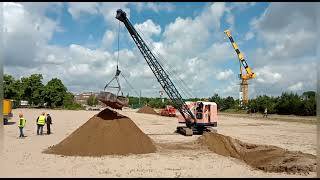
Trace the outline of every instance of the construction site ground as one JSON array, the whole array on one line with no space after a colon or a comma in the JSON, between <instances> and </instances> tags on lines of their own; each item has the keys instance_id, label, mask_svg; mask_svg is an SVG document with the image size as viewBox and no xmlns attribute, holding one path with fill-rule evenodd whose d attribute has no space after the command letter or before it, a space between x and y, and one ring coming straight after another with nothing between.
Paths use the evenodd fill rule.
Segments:
<instances>
[{"instance_id":1,"label":"construction site ground","mask_svg":"<svg viewBox=\"0 0 320 180\"><path fill-rule=\"evenodd\" d=\"M140 113L136 113L136 109L125 109L119 112L133 120L139 128L153 140L158 149L155 153L121 156L111 155L99 157L73 157L41 153L48 147L59 143L98 112L96 111L43 110L39 109L13 109L14 116L9 125L4 126L3 139L3 147L0 159L1 177L316 177L316 173L311 171L308 175L280 173L269 173L256 169L237 159L216 154L206 149L193 146L192 142L200 136L187 137L174 133L178 124L176 118ZM263 119L261 115L241 115L221 113L219 117L217 132L249 143L273 145L293 151L299 151L316 155L316 125L307 119L299 119L299 117L283 116L278 116L272 120L272 116L268 119ZM36 118L43 111L50 114L53 119L52 135L36 136ZM19 139L19 130L16 124L19 112L24 113L27 123L24 131L27 138ZM287 122L291 119L295 120L291 122ZM43 132L46 134L46 127ZM308 118L314 121L316 119Z\"/></svg>"}]
</instances>

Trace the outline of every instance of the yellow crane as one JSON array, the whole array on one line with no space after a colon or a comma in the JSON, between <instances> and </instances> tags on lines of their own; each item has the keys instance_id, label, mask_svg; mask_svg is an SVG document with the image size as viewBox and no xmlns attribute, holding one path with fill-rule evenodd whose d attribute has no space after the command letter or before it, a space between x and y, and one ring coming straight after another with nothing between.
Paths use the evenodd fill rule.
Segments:
<instances>
[{"instance_id":1,"label":"yellow crane","mask_svg":"<svg viewBox=\"0 0 320 180\"><path fill-rule=\"evenodd\" d=\"M240 72L239 77L241 81L240 86L240 104L241 106L249 104L248 103L248 99L249 101L248 94L248 80L252 79L256 77L256 75L247 64L243 54L240 51L237 45L232 38L230 30L225 30L224 32L228 37L233 47L236 52L240 63ZM246 73L243 73L243 71L242 67L245 69ZM241 67L241 63L242 65Z\"/></svg>"}]
</instances>

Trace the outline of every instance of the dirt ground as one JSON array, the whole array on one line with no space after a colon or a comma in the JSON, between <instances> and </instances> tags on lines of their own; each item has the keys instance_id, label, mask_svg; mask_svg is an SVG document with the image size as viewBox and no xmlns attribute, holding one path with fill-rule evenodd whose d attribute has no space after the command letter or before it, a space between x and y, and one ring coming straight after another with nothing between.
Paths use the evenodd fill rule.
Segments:
<instances>
[{"instance_id":1,"label":"dirt ground","mask_svg":"<svg viewBox=\"0 0 320 180\"><path fill-rule=\"evenodd\" d=\"M99 111L78 111L56 110L26 109L14 109L14 117L11 124L4 127L4 148L2 151L0 159L0 177L316 177L316 173L313 172L307 175L291 175L284 173L267 173L263 171L254 169L240 160L215 154L206 149L198 148L187 145L200 136L187 137L173 133L178 125L177 120L173 118L141 113L136 113L136 110L126 109L119 112L133 120L139 128L153 140L157 146L156 153L120 156L113 155L100 157L72 157L42 153L42 151L50 146L57 144L83 124ZM316 125L305 123L277 121L268 121L261 118L249 118L224 115L220 115L217 129L219 133L235 138L248 143L271 145L278 146L293 151L299 151L316 155ZM43 111L50 113L53 119L52 135L36 136L36 118ZM26 138L22 139L18 139L19 133L17 125L17 116L19 112L23 112L27 121L25 132ZM46 133L46 127L43 132Z\"/></svg>"}]
</instances>

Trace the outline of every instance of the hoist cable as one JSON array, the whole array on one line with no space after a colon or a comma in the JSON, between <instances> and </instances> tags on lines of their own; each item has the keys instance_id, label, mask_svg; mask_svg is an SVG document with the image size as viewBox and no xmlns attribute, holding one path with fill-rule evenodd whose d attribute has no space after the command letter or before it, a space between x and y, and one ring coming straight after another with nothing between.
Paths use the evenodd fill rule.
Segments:
<instances>
[{"instance_id":1,"label":"hoist cable","mask_svg":"<svg viewBox=\"0 0 320 180\"><path fill-rule=\"evenodd\" d=\"M138 97L139 95L139 94L136 90L129 82L123 74L121 72L121 75L125 80L128 84L133 91L134 89L134 91Z\"/></svg>"}]
</instances>

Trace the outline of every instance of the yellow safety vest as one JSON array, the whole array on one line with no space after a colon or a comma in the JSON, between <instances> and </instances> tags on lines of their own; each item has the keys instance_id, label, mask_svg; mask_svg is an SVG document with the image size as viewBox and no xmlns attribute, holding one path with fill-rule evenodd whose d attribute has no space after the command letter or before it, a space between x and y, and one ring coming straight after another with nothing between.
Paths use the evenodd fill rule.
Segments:
<instances>
[{"instance_id":1,"label":"yellow safety vest","mask_svg":"<svg viewBox=\"0 0 320 180\"><path fill-rule=\"evenodd\" d=\"M41 115L40 117L39 115L38 123L36 124L41 125L45 125L45 121L46 117Z\"/></svg>"},{"instance_id":2,"label":"yellow safety vest","mask_svg":"<svg viewBox=\"0 0 320 180\"><path fill-rule=\"evenodd\" d=\"M25 127L26 121L24 118L20 118L19 121L18 127Z\"/></svg>"}]
</instances>

